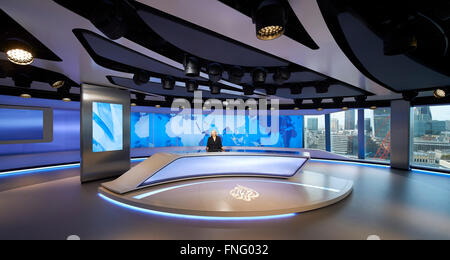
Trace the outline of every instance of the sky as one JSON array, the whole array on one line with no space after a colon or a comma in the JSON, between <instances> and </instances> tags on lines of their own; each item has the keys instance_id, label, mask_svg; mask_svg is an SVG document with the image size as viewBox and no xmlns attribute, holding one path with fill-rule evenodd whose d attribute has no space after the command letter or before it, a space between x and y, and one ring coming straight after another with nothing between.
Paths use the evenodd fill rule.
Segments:
<instances>
[{"instance_id":1,"label":"sky","mask_svg":"<svg viewBox=\"0 0 450 260\"><path fill-rule=\"evenodd\" d=\"M446 120L450 120L450 105L446 105L448 106L430 106L430 108L432 115L432 119L435 120L440 120L444 121Z\"/></svg>"}]
</instances>

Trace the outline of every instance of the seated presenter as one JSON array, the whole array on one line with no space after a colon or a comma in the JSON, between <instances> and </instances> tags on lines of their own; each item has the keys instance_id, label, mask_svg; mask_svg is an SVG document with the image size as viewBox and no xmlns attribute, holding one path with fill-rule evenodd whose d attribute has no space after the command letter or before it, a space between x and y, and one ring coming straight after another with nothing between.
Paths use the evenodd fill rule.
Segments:
<instances>
[{"instance_id":1,"label":"seated presenter","mask_svg":"<svg viewBox=\"0 0 450 260\"><path fill-rule=\"evenodd\" d=\"M207 152L220 152L225 151L223 147L222 146L222 142L221 137L217 135L217 131L215 130L214 129L211 133L211 135L208 139L206 148Z\"/></svg>"}]
</instances>

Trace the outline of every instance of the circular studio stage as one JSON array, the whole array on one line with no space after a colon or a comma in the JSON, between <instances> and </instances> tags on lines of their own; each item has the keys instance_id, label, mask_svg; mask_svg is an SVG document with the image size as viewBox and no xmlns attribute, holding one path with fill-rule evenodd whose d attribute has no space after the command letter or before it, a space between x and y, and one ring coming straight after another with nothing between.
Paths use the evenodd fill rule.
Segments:
<instances>
[{"instance_id":1,"label":"circular studio stage","mask_svg":"<svg viewBox=\"0 0 450 260\"><path fill-rule=\"evenodd\" d=\"M291 155L238 153L216 153L183 155L164 153L158 153L142 162L114 181L105 183L99 189L100 196L108 201L118 205L141 211L163 215L174 216L200 218L214 217L223 219L268 218L290 216L296 213L319 209L341 201L351 193L353 185L352 181L341 179L301 169L309 162L307 157Z\"/></svg>"}]
</instances>

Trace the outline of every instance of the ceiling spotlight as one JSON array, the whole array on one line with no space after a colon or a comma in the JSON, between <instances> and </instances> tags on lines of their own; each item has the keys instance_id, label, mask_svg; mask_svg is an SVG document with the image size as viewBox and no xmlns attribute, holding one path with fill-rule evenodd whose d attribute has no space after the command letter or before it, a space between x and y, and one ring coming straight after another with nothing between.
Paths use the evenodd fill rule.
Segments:
<instances>
[{"instance_id":1,"label":"ceiling spotlight","mask_svg":"<svg viewBox=\"0 0 450 260\"><path fill-rule=\"evenodd\" d=\"M120 38L125 36L128 30L128 27L124 13L124 8L119 5L115 3L117 1L100 1L103 3L92 8L89 19L94 26L101 31L104 35L113 40L116 40Z\"/></svg>"},{"instance_id":2,"label":"ceiling spotlight","mask_svg":"<svg viewBox=\"0 0 450 260\"><path fill-rule=\"evenodd\" d=\"M319 94L327 93L330 86L331 85L327 82L325 82L321 81L323 82L318 82L316 86L316 93L321 93Z\"/></svg>"},{"instance_id":3,"label":"ceiling spotlight","mask_svg":"<svg viewBox=\"0 0 450 260\"><path fill-rule=\"evenodd\" d=\"M136 72L133 77L133 82L137 85L142 85L147 83L150 79L150 74L145 71L141 70L141 71Z\"/></svg>"},{"instance_id":4,"label":"ceiling spotlight","mask_svg":"<svg viewBox=\"0 0 450 260\"><path fill-rule=\"evenodd\" d=\"M244 95L253 95L254 93L254 87L246 85L244 86L243 87Z\"/></svg>"},{"instance_id":5,"label":"ceiling spotlight","mask_svg":"<svg viewBox=\"0 0 450 260\"><path fill-rule=\"evenodd\" d=\"M438 99L443 98L447 97L446 96L446 92L442 89L436 89L433 93L434 97Z\"/></svg>"},{"instance_id":6,"label":"ceiling spotlight","mask_svg":"<svg viewBox=\"0 0 450 260\"><path fill-rule=\"evenodd\" d=\"M273 78L274 82L278 83L276 84L280 84L282 83L290 78L291 73L287 67L279 67L281 68L277 68L276 72L274 73Z\"/></svg>"},{"instance_id":7,"label":"ceiling spotlight","mask_svg":"<svg viewBox=\"0 0 450 260\"><path fill-rule=\"evenodd\" d=\"M24 93L20 95L20 97L25 98L31 98L31 95L29 94Z\"/></svg>"},{"instance_id":8,"label":"ceiling spotlight","mask_svg":"<svg viewBox=\"0 0 450 260\"><path fill-rule=\"evenodd\" d=\"M287 22L287 12L285 8L279 1L275 0L264 0L253 10L252 17L253 22L256 28L256 37L261 40L270 40L275 39L279 37L284 33Z\"/></svg>"},{"instance_id":9,"label":"ceiling spotlight","mask_svg":"<svg viewBox=\"0 0 450 260\"><path fill-rule=\"evenodd\" d=\"M302 93L303 87L299 85L294 86L290 87L290 91L291 95L298 95Z\"/></svg>"},{"instance_id":10,"label":"ceiling spotlight","mask_svg":"<svg viewBox=\"0 0 450 260\"><path fill-rule=\"evenodd\" d=\"M295 99L294 101L295 105L300 106L303 104L303 99Z\"/></svg>"},{"instance_id":11,"label":"ceiling spotlight","mask_svg":"<svg viewBox=\"0 0 450 260\"><path fill-rule=\"evenodd\" d=\"M137 104L135 103L130 103L130 106L135 107L133 106L137 106Z\"/></svg>"},{"instance_id":12,"label":"ceiling spotlight","mask_svg":"<svg viewBox=\"0 0 450 260\"><path fill-rule=\"evenodd\" d=\"M12 76L13 82L14 80L15 86L16 86L24 88L30 88L31 86L32 80L29 75L21 73L20 74L16 74Z\"/></svg>"},{"instance_id":13,"label":"ceiling spotlight","mask_svg":"<svg viewBox=\"0 0 450 260\"><path fill-rule=\"evenodd\" d=\"M343 109L342 110L346 111L346 110L350 109L349 108L345 106L341 108Z\"/></svg>"},{"instance_id":14,"label":"ceiling spotlight","mask_svg":"<svg viewBox=\"0 0 450 260\"><path fill-rule=\"evenodd\" d=\"M319 108L321 107L317 108L317 111L323 111L323 108Z\"/></svg>"},{"instance_id":15,"label":"ceiling spotlight","mask_svg":"<svg viewBox=\"0 0 450 260\"><path fill-rule=\"evenodd\" d=\"M254 69L252 73L252 79L255 84L261 84L265 82L267 74L267 72L264 68L260 67L258 67Z\"/></svg>"},{"instance_id":16,"label":"ceiling spotlight","mask_svg":"<svg viewBox=\"0 0 450 260\"><path fill-rule=\"evenodd\" d=\"M220 94L221 90L220 86L216 84L212 83L210 86L210 93L213 94Z\"/></svg>"},{"instance_id":17,"label":"ceiling spotlight","mask_svg":"<svg viewBox=\"0 0 450 260\"><path fill-rule=\"evenodd\" d=\"M244 70L239 66L234 66L229 70L228 75L228 80L233 83L238 84L241 82L242 78L244 75Z\"/></svg>"},{"instance_id":18,"label":"ceiling spotlight","mask_svg":"<svg viewBox=\"0 0 450 260\"><path fill-rule=\"evenodd\" d=\"M335 97L331 99L333 100L333 101L337 106L338 104L338 106L342 104L344 98L342 97Z\"/></svg>"},{"instance_id":19,"label":"ceiling spotlight","mask_svg":"<svg viewBox=\"0 0 450 260\"><path fill-rule=\"evenodd\" d=\"M185 75L187 76L194 77L199 76L200 72L200 69L199 60L195 57L189 55L185 55L184 58L183 63L185 70Z\"/></svg>"},{"instance_id":20,"label":"ceiling spotlight","mask_svg":"<svg viewBox=\"0 0 450 260\"><path fill-rule=\"evenodd\" d=\"M160 108L162 106L158 105L155 105L155 108Z\"/></svg>"},{"instance_id":21,"label":"ceiling spotlight","mask_svg":"<svg viewBox=\"0 0 450 260\"><path fill-rule=\"evenodd\" d=\"M63 100L61 101L67 102L71 102L71 99L66 97L61 99Z\"/></svg>"},{"instance_id":22,"label":"ceiling spotlight","mask_svg":"<svg viewBox=\"0 0 450 260\"><path fill-rule=\"evenodd\" d=\"M294 107L294 110L299 110L299 108L298 107Z\"/></svg>"},{"instance_id":23,"label":"ceiling spotlight","mask_svg":"<svg viewBox=\"0 0 450 260\"><path fill-rule=\"evenodd\" d=\"M377 107L375 106L370 106L370 109L373 110L377 109Z\"/></svg>"},{"instance_id":24,"label":"ceiling spotlight","mask_svg":"<svg viewBox=\"0 0 450 260\"><path fill-rule=\"evenodd\" d=\"M17 48L15 49L10 49L6 51L6 53L8 60L16 64L21 65L27 65L31 64L34 60L34 58L33 54L29 51L25 49L21 49Z\"/></svg>"},{"instance_id":25,"label":"ceiling spotlight","mask_svg":"<svg viewBox=\"0 0 450 260\"><path fill-rule=\"evenodd\" d=\"M209 80L213 82L217 82L221 80L222 76L223 70L222 66L218 63L209 63L207 67L207 71L209 78Z\"/></svg>"},{"instance_id":26,"label":"ceiling spotlight","mask_svg":"<svg viewBox=\"0 0 450 260\"><path fill-rule=\"evenodd\" d=\"M368 96L357 96L356 95L355 100L358 105L361 105L366 101L367 97Z\"/></svg>"},{"instance_id":27,"label":"ceiling spotlight","mask_svg":"<svg viewBox=\"0 0 450 260\"><path fill-rule=\"evenodd\" d=\"M64 101L64 99L69 99L70 101L70 98L68 96L70 95L70 91L71 87L69 86L67 87L63 87L57 88L57 93L60 98Z\"/></svg>"},{"instance_id":28,"label":"ceiling spotlight","mask_svg":"<svg viewBox=\"0 0 450 260\"><path fill-rule=\"evenodd\" d=\"M59 80L57 81L56 81L51 84L52 88L58 89L64 86L65 85L65 81L63 80Z\"/></svg>"},{"instance_id":29,"label":"ceiling spotlight","mask_svg":"<svg viewBox=\"0 0 450 260\"><path fill-rule=\"evenodd\" d=\"M312 100L314 105L320 105L322 103L322 99L320 98L313 98Z\"/></svg>"},{"instance_id":30,"label":"ceiling spotlight","mask_svg":"<svg viewBox=\"0 0 450 260\"><path fill-rule=\"evenodd\" d=\"M277 88L274 86L270 86L266 87L266 94L269 95L276 95L277 91Z\"/></svg>"},{"instance_id":31,"label":"ceiling spotlight","mask_svg":"<svg viewBox=\"0 0 450 260\"><path fill-rule=\"evenodd\" d=\"M402 95L404 99L404 100L409 101L411 101L418 96L418 92L416 91L406 91L408 92L403 92Z\"/></svg>"},{"instance_id":32,"label":"ceiling spotlight","mask_svg":"<svg viewBox=\"0 0 450 260\"><path fill-rule=\"evenodd\" d=\"M168 77L164 77L161 82L162 84L163 89L167 90L171 90L174 89L175 83L175 81L173 77L167 76Z\"/></svg>"},{"instance_id":33,"label":"ceiling spotlight","mask_svg":"<svg viewBox=\"0 0 450 260\"><path fill-rule=\"evenodd\" d=\"M198 88L198 83L194 80L190 80L186 82L186 86L187 92L195 92Z\"/></svg>"}]
</instances>

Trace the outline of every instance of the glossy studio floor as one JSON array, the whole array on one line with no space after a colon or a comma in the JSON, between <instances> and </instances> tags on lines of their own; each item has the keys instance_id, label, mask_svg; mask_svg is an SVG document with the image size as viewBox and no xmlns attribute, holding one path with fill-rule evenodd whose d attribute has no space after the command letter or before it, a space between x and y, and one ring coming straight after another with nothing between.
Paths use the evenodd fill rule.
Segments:
<instances>
[{"instance_id":1,"label":"glossy studio floor","mask_svg":"<svg viewBox=\"0 0 450 260\"><path fill-rule=\"evenodd\" d=\"M73 234L83 239L271 239L366 239L370 236L376 236L382 239L450 239L450 205L448 201L450 194L450 177L443 175L438 175L416 171L410 172L398 171L382 166L364 165L329 161L313 160L303 169L354 181L353 191L346 199L328 207L298 214L286 218L265 220L241 221L192 220L145 213L114 205L98 196L98 187L102 181L92 182L80 186L78 165L64 169L40 171L1 177L0 188L0 208L7 210L7 214L0 214L0 239L66 239Z\"/></svg>"}]
</instances>

